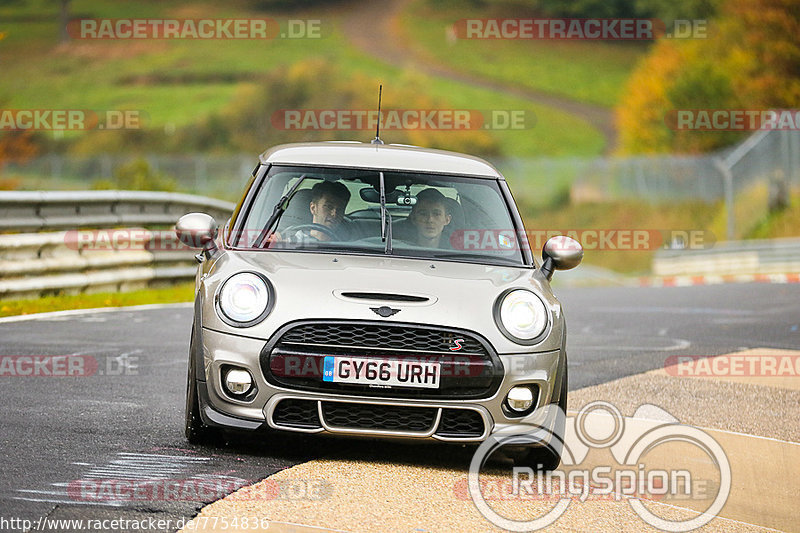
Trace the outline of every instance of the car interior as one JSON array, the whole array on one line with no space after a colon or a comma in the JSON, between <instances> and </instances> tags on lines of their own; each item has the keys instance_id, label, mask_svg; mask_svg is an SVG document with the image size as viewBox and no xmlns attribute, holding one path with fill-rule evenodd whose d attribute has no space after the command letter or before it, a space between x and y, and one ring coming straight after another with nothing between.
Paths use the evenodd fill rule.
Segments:
<instances>
[{"instance_id":1,"label":"car interior","mask_svg":"<svg viewBox=\"0 0 800 533\"><path fill-rule=\"evenodd\" d=\"M343 222L348 241L380 236L380 201L379 192L373 186L354 181L343 181L351 191L356 190L357 194L351 194L351 199L345 209L345 216ZM387 211L391 214L393 238L405 241L412 241L416 230L408 218L413 207L405 202L415 202L415 197L408 187L407 192L396 189L387 194ZM309 208L311 201L311 187L320 180L314 180L302 188L297 190L290 201L278 224L278 231L284 231L293 226L312 224L312 215ZM446 195L447 208L452 220L443 230L443 242L447 242L454 231L465 228L465 218L463 209L459 201ZM445 195L458 194L453 188L441 189ZM421 190L427 186L414 185L415 189Z\"/></svg>"}]
</instances>

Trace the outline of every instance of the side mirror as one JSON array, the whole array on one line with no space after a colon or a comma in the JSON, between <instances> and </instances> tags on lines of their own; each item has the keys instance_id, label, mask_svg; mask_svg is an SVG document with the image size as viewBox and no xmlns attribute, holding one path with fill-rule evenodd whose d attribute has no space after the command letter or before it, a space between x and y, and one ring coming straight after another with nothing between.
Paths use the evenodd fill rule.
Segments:
<instances>
[{"instance_id":1,"label":"side mirror","mask_svg":"<svg viewBox=\"0 0 800 533\"><path fill-rule=\"evenodd\" d=\"M577 267L580 263L584 255L583 249L580 243L574 239L563 235L550 238L545 244L542 251L543 263L541 270L543 275L549 280L552 279L554 270L568 270Z\"/></svg>"},{"instance_id":2,"label":"side mirror","mask_svg":"<svg viewBox=\"0 0 800 533\"><path fill-rule=\"evenodd\" d=\"M202 248L206 256L210 257L217 249L215 242L218 232L218 227L216 221L209 215L202 213L191 213L183 216L179 219L175 226L175 231L178 238L182 243L192 248Z\"/></svg>"}]
</instances>

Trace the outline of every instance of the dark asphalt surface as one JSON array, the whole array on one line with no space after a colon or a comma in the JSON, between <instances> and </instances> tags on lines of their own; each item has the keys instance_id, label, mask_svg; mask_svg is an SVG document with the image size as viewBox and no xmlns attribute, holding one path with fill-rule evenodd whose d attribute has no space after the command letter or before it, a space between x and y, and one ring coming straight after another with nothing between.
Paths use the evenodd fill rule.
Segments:
<instances>
[{"instance_id":1,"label":"dark asphalt surface","mask_svg":"<svg viewBox=\"0 0 800 533\"><path fill-rule=\"evenodd\" d=\"M123 310L0 324L0 355L85 355L98 363L96 374L85 377L0 377L0 437L3 468L0 478L0 519L77 518L135 518L178 519L190 517L207 502L289 466L322 455L353 455L368 450L411 461L429 462L449 452L432 453L446 446L413 446L359 441L270 435L247 438L220 448L191 446L183 439L182 421L191 307ZM675 355L712 355L747 348L762 347L800 349L800 285L745 284L678 288L605 288L556 290L567 313L570 389L577 389L663 366L666 358ZM109 493L98 493L85 480L158 479L182 481L183 494L161 497L145 494L131 500L108 501ZM0 529L21 531L6 524ZM190 489L206 488L198 494Z\"/></svg>"}]
</instances>

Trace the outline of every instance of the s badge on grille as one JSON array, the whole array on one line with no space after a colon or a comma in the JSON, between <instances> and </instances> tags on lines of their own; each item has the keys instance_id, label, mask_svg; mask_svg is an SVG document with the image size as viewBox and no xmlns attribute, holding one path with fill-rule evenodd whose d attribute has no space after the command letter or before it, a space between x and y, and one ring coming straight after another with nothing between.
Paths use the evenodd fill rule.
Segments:
<instances>
[{"instance_id":1,"label":"s badge on grille","mask_svg":"<svg viewBox=\"0 0 800 533\"><path fill-rule=\"evenodd\" d=\"M375 308L369 308L374 312L380 316L385 318L392 316L400 311L400 309L394 309L387 306L383 306Z\"/></svg>"},{"instance_id":2,"label":"s badge on grille","mask_svg":"<svg viewBox=\"0 0 800 533\"><path fill-rule=\"evenodd\" d=\"M450 348L451 351L457 351L462 349L463 348L461 344L461 343L466 341L462 338L452 339L452 345Z\"/></svg>"}]
</instances>

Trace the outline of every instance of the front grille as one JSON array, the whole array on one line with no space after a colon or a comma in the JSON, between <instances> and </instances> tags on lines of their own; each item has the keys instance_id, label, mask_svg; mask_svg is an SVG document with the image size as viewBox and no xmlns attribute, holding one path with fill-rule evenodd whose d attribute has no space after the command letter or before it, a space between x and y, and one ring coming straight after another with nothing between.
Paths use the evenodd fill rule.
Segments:
<instances>
[{"instance_id":1,"label":"front grille","mask_svg":"<svg viewBox=\"0 0 800 533\"><path fill-rule=\"evenodd\" d=\"M378 432L397 432L416 433L427 435L433 431L440 410L441 416L433 434L438 437L458 439L475 439L481 437L485 431L484 419L479 412L472 409L373 404L364 403L310 400L294 398L287 398L279 401L272 413L272 420L274 424L285 429L319 429L323 427L319 417L318 404L321 403L323 419L327 427L333 430L370 430Z\"/></svg>"},{"instance_id":2,"label":"front grille","mask_svg":"<svg viewBox=\"0 0 800 533\"><path fill-rule=\"evenodd\" d=\"M488 397L496 392L503 377L503 365L489 344L475 333L462 330L409 324L362 321L305 321L287 325L275 334L272 341L266 345L261 355L261 366L265 377L271 384L299 390L388 397L429 399L475 399ZM438 388L380 387L363 384L347 384L322 381L323 357L336 355L353 357L376 358L423 362L439 362L441 376Z\"/></svg>"},{"instance_id":3,"label":"front grille","mask_svg":"<svg viewBox=\"0 0 800 533\"><path fill-rule=\"evenodd\" d=\"M452 354L453 339L462 338L460 354L485 354L486 350L478 340L461 335L455 332L438 329L387 325L382 323L310 323L293 328L284 334L280 343L303 346L312 345L335 347L348 347L381 350Z\"/></svg>"},{"instance_id":4,"label":"front grille","mask_svg":"<svg viewBox=\"0 0 800 533\"><path fill-rule=\"evenodd\" d=\"M279 425L304 429L312 429L321 427L318 415L317 402L313 400L291 399L281 400L277 405L273 413L273 421Z\"/></svg>"},{"instance_id":5,"label":"front grille","mask_svg":"<svg viewBox=\"0 0 800 533\"><path fill-rule=\"evenodd\" d=\"M441 420L435 435L446 437L478 437L482 435L484 431L484 423L483 419L479 413L473 410L463 409L443 409Z\"/></svg>"},{"instance_id":6,"label":"front grille","mask_svg":"<svg viewBox=\"0 0 800 533\"><path fill-rule=\"evenodd\" d=\"M380 405L334 402L323 401L322 406L322 411L325 422L332 427L354 429L367 429L391 431L402 431L425 432L432 428L437 414L437 408Z\"/></svg>"}]
</instances>

